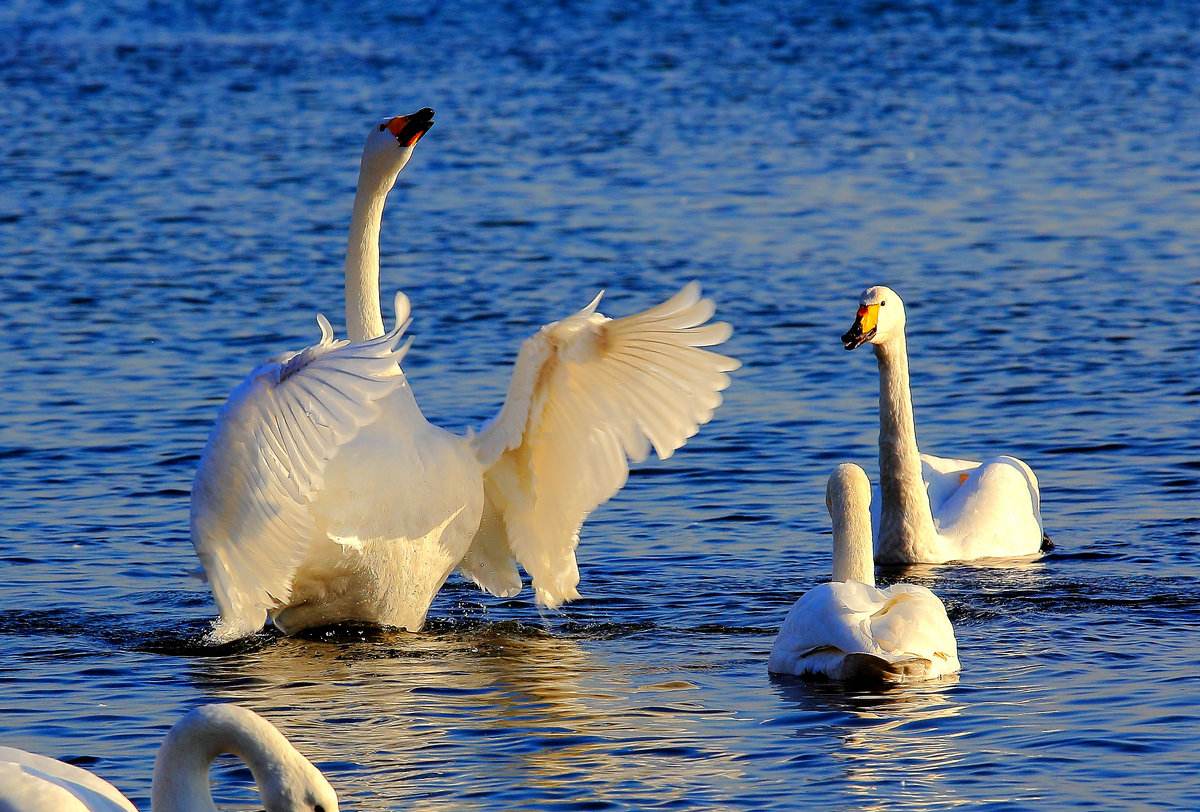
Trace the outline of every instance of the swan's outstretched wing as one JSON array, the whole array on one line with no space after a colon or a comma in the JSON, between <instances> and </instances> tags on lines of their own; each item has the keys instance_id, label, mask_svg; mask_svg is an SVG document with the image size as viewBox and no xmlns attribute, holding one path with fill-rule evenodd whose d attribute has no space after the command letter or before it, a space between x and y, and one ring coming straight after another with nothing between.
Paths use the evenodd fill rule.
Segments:
<instances>
[{"instance_id":1,"label":"swan's outstretched wing","mask_svg":"<svg viewBox=\"0 0 1200 812\"><path fill-rule=\"evenodd\" d=\"M300 564L315 533L307 504L321 488L324 468L338 448L379 415L378 402L405 382L398 364L409 346L397 347L407 323L378 338L358 343L335 339L327 321L320 315L321 342L289 356L259 366L232 394L221 412L204 451L193 487L191 507L192 539L222 615L213 637L230 640L260 629L268 611L287 600L295 568Z\"/></svg>"},{"instance_id":2,"label":"swan's outstretched wing","mask_svg":"<svg viewBox=\"0 0 1200 812\"><path fill-rule=\"evenodd\" d=\"M578 596L574 553L580 526L589 513L617 492L627 479L630 460L643 461L652 447L661 459L666 459L712 417L730 380L727 373L739 367L738 361L701 348L723 343L732 332L726 323L707 323L715 311L711 301L701 298L699 285L692 282L663 304L629 317L611 320L595 312L600 297L571 317L542 328L521 347L504 407L474 441L477 455L485 468L489 499L502 517L502 531L513 556L530 573L539 603L552 607ZM514 572L476 572L469 553L462 570L487 589L492 584L511 585ZM504 559L495 554L495 532L477 536L477 543L489 545L491 562Z\"/></svg>"}]
</instances>

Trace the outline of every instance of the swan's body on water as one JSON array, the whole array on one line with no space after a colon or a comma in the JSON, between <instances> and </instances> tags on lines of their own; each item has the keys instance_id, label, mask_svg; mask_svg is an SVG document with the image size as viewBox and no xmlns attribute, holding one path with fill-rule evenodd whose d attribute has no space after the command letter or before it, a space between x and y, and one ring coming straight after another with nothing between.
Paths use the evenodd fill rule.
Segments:
<instances>
[{"instance_id":1,"label":"swan's body on water","mask_svg":"<svg viewBox=\"0 0 1200 812\"><path fill-rule=\"evenodd\" d=\"M242 757L254 776L266 812L337 812L337 796L324 777L271 723L249 710L236 705L207 705L191 711L172 727L160 748L155 762L152 792L152 812L215 812L208 775L211 762L219 755L229 753ZM44 756L9 747L0 747L0 812L137 812L132 803L114 787L87 770Z\"/></svg>"},{"instance_id":2,"label":"swan's body on water","mask_svg":"<svg viewBox=\"0 0 1200 812\"><path fill-rule=\"evenodd\" d=\"M0 812L138 812L132 803L111 784L88 771L55 759L10 747L0 746Z\"/></svg>"},{"instance_id":3,"label":"swan's body on water","mask_svg":"<svg viewBox=\"0 0 1200 812\"><path fill-rule=\"evenodd\" d=\"M340 621L359 620L418 630L436 593L456 566L489 593L511 597L523 587L517 563L530 575L538 602L551 608L579 596L575 549L583 519L624 485L630 460L642 461L652 448L664 460L711 418L737 361L700 348L722 343L731 332L724 323L708 323L715 309L692 282L663 305L614 321L595 311L600 297L572 316L543 327L520 349L503 409L478 435L458 436L430 424L421 412L398 363L406 349L395 349L408 317L408 300L397 295L397 328L385 335L379 305L378 235L384 200L420 137L432 126L432 110L386 120L371 132L364 148L346 263L346 313L349 341L334 341L323 319L321 343L258 368L231 396L211 434L192 489L192 537L221 613L211 638L225 641L258 631L270 617L285 633Z\"/></svg>"},{"instance_id":4,"label":"swan's body on water","mask_svg":"<svg viewBox=\"0 0 1200 812\"><path fill-rule=\"evenodd\" d=\"M1005 454L979 462L919 454L909 381L904 305L897 293L878 285L864 290L854 325L841 339L848 351L870 342L874 347L880 374L880 427L879 436L880 490L875 536L875 558L882 563L943 563L948 561L1033 555L1041 550L1044 542L1037 477L1025 462Z\"/></svg>"},{"instance_id":5,"label":"swan's body on water","mask_svg":"<svg viewBox=\"0 0 1200 812\"><path fill-rule=\"evenodd\" d=\"M869 508L871 488L865 473L858 465L840 464L829 479L826 500L834 529L833 580L809 590L792 606L775 640L767 668L771 673L849 681L905 682L940 677L960 671L955 635L942 602L927 588L910 584L896 584L883 589L875 587Z\"/></svg>"}]
</instances>

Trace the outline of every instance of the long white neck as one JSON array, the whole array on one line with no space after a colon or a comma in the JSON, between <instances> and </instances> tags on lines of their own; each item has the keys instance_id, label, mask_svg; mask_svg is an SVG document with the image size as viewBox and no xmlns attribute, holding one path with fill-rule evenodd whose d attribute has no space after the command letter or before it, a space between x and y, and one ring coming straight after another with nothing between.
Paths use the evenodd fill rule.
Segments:
<instances>
[{"instance_id":1,"label":"long white neck","mask_svg":"<svg viewBox=\"0 0 1200 812\"><path fill-rule=\"evenodd\" d=\"M856 511L845 509L849 506L842 505L842 509L833 511L832 515L834 540L832 581L857 581L871 586L875 585L870 519L869 510Z\"/></svg>"},{"instance_id":2,"label":"long white neck","mask_svg":"<svg viewBox=\"0 0 1200 812\"><path fill-rule=\"evenodd\" d=\"M210 791L209 768L215 757L228 753L237 755L248 765L260 790L294 758L295 750L281 733L260 717L245 709L227 705L202 707L191 712L171 729L160 748L155 765L152 790L152 812L217 812Z\"/></svg>"},{"instance_id":3,"label":"long white neck","mask_svg":"<svg viewBox=\"0 0 1200 812\"><path fill-rule=\"evenodd\" d=\"M360 168L359 182L355 198L345 262L345 300L347 333L351 341L362 341L383 335L384 329L380 306L379 287L379 238L381 222L386 199L395 182L398 172L381 175L370 172L365 162Z\"/></svg>"},{"instance_id":4,"label":"long white neck","mask_svg":"<svg viewBox=\"0 0 1200 812\"><path fill-rule=\"evenodd\" d=\"M901 332L885 342L874 346L880 373L880 417L879 450L881 497L881 509L879 539L879 558L885 561L895 556L888 554L906 550L937 537L922 473L909 382L908 360L905 335Z\"/></svg>"}]
</instances>

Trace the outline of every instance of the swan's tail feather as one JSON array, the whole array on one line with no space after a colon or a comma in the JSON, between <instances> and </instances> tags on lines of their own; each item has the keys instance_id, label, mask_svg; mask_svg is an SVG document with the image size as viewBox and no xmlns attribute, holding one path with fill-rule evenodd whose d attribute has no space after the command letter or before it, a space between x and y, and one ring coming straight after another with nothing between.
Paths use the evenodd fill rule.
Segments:
<instances>
[{"instance_id":1,"label":"swan's tail feather","mask_svg":"<svg viewBox=\"0 0 1200 812\"><path fill-rule=\"evenodd\" d=\"M882 657L865 653L852 653L845 656L842 666L842 679L849 683L879 685L927 678L932 672L933 662L927 658L913 657L895 661L890 661Z\"/></svg>"}]
</instances>

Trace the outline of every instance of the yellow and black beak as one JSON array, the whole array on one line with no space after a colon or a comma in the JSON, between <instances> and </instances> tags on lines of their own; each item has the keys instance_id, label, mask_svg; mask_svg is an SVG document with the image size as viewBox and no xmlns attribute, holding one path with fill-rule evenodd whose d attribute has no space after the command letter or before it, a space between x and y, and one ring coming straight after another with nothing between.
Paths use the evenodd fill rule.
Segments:
<instances>
[{"instance_id":1,"label":"yellow and black beak","mask_svg":"<svg viewBox=\"0 0 1200 812\"><path fill-rule=\"evenodd\" d=\"M871 340L876 335L879 310L879 304L863 305L857 310L856 318L850 330L842 336L842 342L846 350L852 350Z\"/></svg>"}]
</instances>

